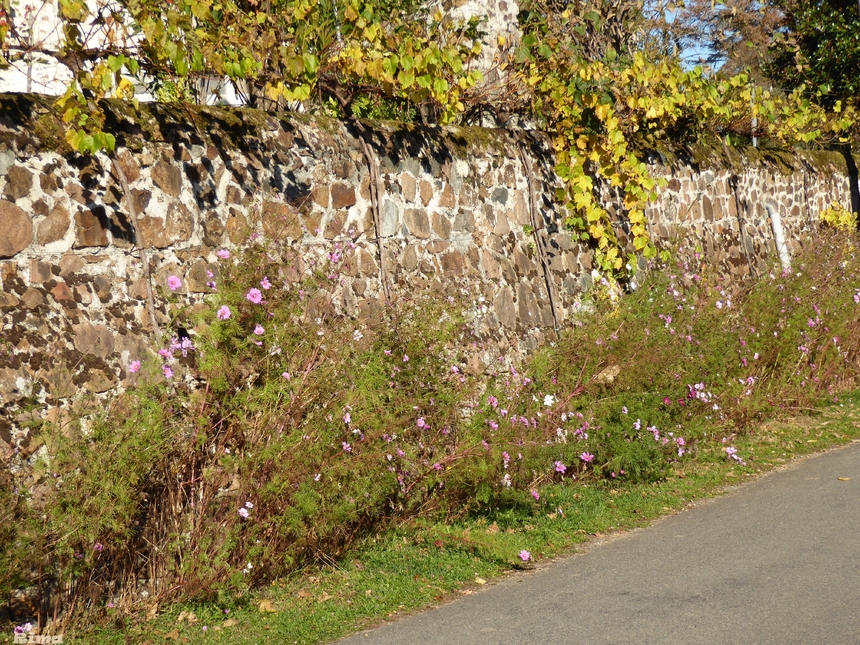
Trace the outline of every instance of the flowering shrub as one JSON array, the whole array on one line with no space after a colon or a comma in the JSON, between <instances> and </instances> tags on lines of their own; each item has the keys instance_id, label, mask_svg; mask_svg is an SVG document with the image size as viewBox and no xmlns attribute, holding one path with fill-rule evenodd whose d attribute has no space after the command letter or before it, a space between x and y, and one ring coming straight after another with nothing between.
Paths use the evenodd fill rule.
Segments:
<instances>
[{"instance_id":1,"label":"flowering shrub","mask_svg":"<svg viewBox=\"0 0 860 645\"><path fill-rule=\"evenodd\" d=\"M219 250L222 278L204 307L151 358L133 357L127 367L139 377L137 388L113 403L106 415L88 422L86 437L67 431L50 433L51 458L41 466L51 482L38 509L9 485L0 486L3 505L16 518L0 531L5 581L21 587L37 584L33 571L66 583L57 597L81 610L112 604L131 611L139 602L239 591L310 563L328 563L344 554L356 539L418 514L444 520L508 507L543 508L546 485L608 485L659 480L691 460L713 454L739 468L753 465L731 446L732 437L775 415L806 409L856 384L860 351L860 266L852 246L824 236L809 257L795 257L793 273L774 272L748 288L733 287L683 262L661 267L631 295L601 301L553 346L542 348L524 368L499 360L480 378L466 373L473 343L453 289L451 299L431 295L387 306L379 317L357 322L337 310L328 294L337 290L353 249L340 243L303 277L291 266L289 249L272 244L239 255ZM141 580L147 580L148 601L138 591Z\"/></svg>"}]
</instances>

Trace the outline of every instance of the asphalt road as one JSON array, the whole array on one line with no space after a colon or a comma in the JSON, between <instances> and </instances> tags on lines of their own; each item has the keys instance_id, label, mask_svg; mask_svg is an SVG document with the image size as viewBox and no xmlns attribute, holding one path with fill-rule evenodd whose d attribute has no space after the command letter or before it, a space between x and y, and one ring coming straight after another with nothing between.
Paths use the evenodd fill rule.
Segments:
<instances>
[{"instance_id":1,"label":"asphalt road","mask_svg":"<svg viewBox=\"0 0 860 645\"><path fill-rule=\"evenodd\" d=\"M565 558L537 570L519 574L433 610L410 616L340 641L341 645L490 645L572 644L759 645L860 645L860 443L802 461L641 530L615 536L590 546L585 553Z\"/></svg>"}]
</instances>

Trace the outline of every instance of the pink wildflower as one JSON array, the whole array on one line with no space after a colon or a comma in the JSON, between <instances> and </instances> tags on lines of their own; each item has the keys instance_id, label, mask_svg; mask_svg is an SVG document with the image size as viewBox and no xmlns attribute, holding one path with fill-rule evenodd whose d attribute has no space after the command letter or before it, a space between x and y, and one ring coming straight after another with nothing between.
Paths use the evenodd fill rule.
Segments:
<instances>
[{"instance_id":1,"label":"pink wildflower","mask_svg":"<svg viewBox=\"0 0 860 645\"><path fill-rule=\"evenodd\" d=\"M169 365L164 365L163 367L162 365L162 370L164 377L168 379L172 378L174 374L172 369Z\"/></svg>"},{"instance_id":2,"label":"pink wildflower","mask_svg":"<svg viewBox=\"0 0 860 645\"><path fill-rule=\"evenodd\" d=\"M129 363L129 365L128 369L130 373L135 373L139 371L141 366L141 362L138 360L134 360Z\"/></svg>"},{"instance_id":3,"label":"pink wildflower","mask_svg":"<svg viewBox=\"0 0 860 645\"><path fill-rule=\"evenodd\" d=\"M532 490L531 493L532 497L536 500L540 500L540 495L538 491L536 490Z\"/></svg>"},{"instance_id":4,"label":"pink wildflower","mask_svg":"<svg viewBox=\"0 0 860 645\"><path fill-rule=\"evenodd\" d=\"M266 290L270 289L272 285L268 278L269 277L264 277L262 281L260 282L260 286L265 290Z\"/></svg>"},{"instance_id":5,"label":"pink wildflower","mask_svg":"<svg viewBox=\"0 0 860 645\"><path fill-rule=\"evenodd\" d=\"M565 473L567 469L565 465L562 461L558 460L554 462L555 471L563 474Z\"/></svg>"},{"instance_id":6,"label":"pink wildflower","mask_svg":"<svg viewBox=\"0 0 860 645\"><path fill-rule=\"evenodd\" d=\"M230 318L232 313L229 307L223 304L218 310L216 316L220 320L226 320Z\"/></svg>"},{"instance_id":7,"label":"pink wildflower","mask_svg":"<svg viewBox=\"0 0 860 645\"><path fill-rule=\"evenodd\" d=\"M243 518L247 519L249 516L249 511L245 508L243 507L238 510L238 514Z\"/></svg>"},{"instance_id":8,"label":"pink wildflower","mask_svg":"<svg viewBox=\"0 0 860 645\"><path fill-rule=\"evenodd\" d=\"M259 336L264 334L266 332L265 331L264 327L258 324L254 328L253 332L254 334Z\"/></svg>"},{"instance_id":9,"label":"pink wildflower","mask_svg":"<svg viewBox=\"0 0 860 645\"><path fill-rule=\"evenodd\" d=\"M246 295L246 299L255 304L260 304L262 301L262 294L260 290L256 288L252 288Z\"/></svg>"},{"instance_id":10,"label":"pink wildflower","mask_svg":"<svg viewBox=\"0 0 860 645\"><path fill-rule=\"evenodd\" d=\"M580 456L580 458L583 462L588 463L592 462L595 456L587 452L583 452Z\"/></svg>"},{"instance_id":11,"label":"pink wildflower","mask_svg":"<svg viewBox=\"0 0 860 645\"><path fill-rule=\"evenodd\" d=\"M519 554L520 559L524 562L528 562L531 558L531 555L529 551L525 550L521 550Z\"/></svg>"},{"instance_id":12,"label":"pink wildflower","mask_svg":"<svg viewBox=\"0 0 860 645\"><path fill-rule=\"evenodd\" d=\"M182 282L180 278L174 275L172 275L167 278L167 285L172 291L176 291L178 289L182 287Z\"/></svg>"},{"instance_id":13,"label":"pink wildflower","mask_svg":"<svg viewBox=\"0 0 860 645\"><path fill-rule=\"evenodd\" d=\"M226 249L221 249L216 252L217 256L222 259L226 259L230 258L230 251Z\"/></svg>"}]
</instances>

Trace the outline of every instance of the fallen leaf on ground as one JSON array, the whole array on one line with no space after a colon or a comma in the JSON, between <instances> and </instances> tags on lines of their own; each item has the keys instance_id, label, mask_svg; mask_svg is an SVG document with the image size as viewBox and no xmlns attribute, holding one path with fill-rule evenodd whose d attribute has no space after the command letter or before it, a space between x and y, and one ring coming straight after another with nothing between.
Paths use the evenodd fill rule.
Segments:
<instances>
[{"instance_id":1,"label":"fallen leaf on ground","mask_svg":"<svg viewBox=\"0 0 860 645\"><path fill-rule=\"evenodd\" d=\"M237 625L238 621L234 619L227 619L221 626L225 628L231 627Z\"/></svg>"},{"instance_id":2,"label":"fallen leaf on ground","mask_svg":"<svg viewBox=\"0 0 860 645\"><path fill-rule=\"evenodd\" d=\"M477 584L482 585L486 584L486 580L480 577L477 577L476 576L475 581Z\"/></svg>"},{"instance_id":3,"label":"fallen leaf on ground","mask_svg":"<svg viewBox=\"0 0 860 645\"><path fill-rule=\"evenodd\" d=\"M177 639L179 638L179 634L178 630L174 630L170 632L169 632L164 635L164 638L169 640L172 639Z\"/></svg>"},{"instance_id":4,"label":"fallen leaf on ground","mask_svg":"<svg viewBox=\"0 0 860 645\"><path fill-rule=\"evenodd\" d=\"M840 481L849 481L852 479L849 477L841 477L837 479Z\"/></svg>"},{"instance_id":5,"label":"fallen leaf on ground","mask_svg":"<svg viewBox=\"0 0 860 645\"><path fill-rule=\"evenodd\" d=\"M322 596L319 598L319 602L324 602L329 600L334 597L330 595L326 592L324 592Z\"/></svg>"},{"instance_id":6,"label":"fallen leaf on ground","mask_svg":"<svg viewBox=\"0 0 860 645\"><path fill-rule=\"evenodd\" d=\"M265 599L260 602L259 607L259 611L262 613L277 613L277 611L274 607L271 600Z\"/></svg>"}]
</instances>

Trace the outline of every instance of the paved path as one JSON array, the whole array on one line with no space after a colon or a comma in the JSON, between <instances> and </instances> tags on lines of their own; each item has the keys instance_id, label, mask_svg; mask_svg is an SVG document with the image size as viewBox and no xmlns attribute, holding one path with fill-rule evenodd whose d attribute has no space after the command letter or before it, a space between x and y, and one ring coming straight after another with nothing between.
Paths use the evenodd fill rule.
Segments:
<instances>
[{"instance_id":1,"label":"paved path","mask_svg":"<svg viewBox=\"0 0 860 645\"><path fill-rule=\"evenodd\" d=\"M657 522L648 528L613 537L581 554L569 557L541 569L512 576L477 593L432 610L362 632L340 643L344 645L490 645L604 644L717 645L860 645L860 443L804 460L717 499L700 503L695 508Z\"/></svg>"}]
</instances>

